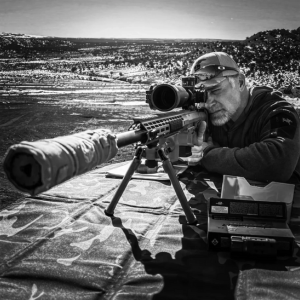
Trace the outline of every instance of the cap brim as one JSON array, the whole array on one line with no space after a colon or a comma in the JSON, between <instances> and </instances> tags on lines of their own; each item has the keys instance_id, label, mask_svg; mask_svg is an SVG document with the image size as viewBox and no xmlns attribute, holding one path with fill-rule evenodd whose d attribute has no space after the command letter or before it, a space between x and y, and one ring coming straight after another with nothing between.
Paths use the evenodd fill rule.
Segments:
<instances>
[{"instance_id":1,"label":"cap brim","mask_svg":"<svg viewBox=\"0 0 300 300\"><path fill-rule=\"evenodd\" d=\"M217 76L219 77L215 77L209 80L203 81L200 82L195 85L195 88L211 88L217 85L226 79L226 76L231 76L239 74L240 73L236 70L226 70L222 72ZM197 74L196 72L195 74Z\"/></svg>"},{"instance_id":2,"label":"cap brim","mask_svg":"<svg viewBox=\"0 0 300 300\"><path fill-rule=\"evenodd\" d=\"M196 88L211 88L217 85L222 82L227 78L225 77L221 76L223 77L216 77L212 79L204 81L202 81L196 84L195 87Z\"/></svg>"}]
</instances>

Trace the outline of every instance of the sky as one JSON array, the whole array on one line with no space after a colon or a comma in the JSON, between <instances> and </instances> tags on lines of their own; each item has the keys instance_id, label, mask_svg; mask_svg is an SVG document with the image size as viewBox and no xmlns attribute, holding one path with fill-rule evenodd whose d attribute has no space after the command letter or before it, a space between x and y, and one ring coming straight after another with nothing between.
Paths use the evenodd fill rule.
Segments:
<instances>
[{"instance_id":1,"label":"sky","mask_svg":"<svg viewBox=\"0 0 300 300\"><path fill-rule=\"evenodd\" d=\"M34 35L65 37L112 38L140 38L199 39L203 38L212 39L231 39L242 40L260 31L276 29L297 29L300 25L300 0L0 0L0 32Z\"/></svg>"}]
</instances>

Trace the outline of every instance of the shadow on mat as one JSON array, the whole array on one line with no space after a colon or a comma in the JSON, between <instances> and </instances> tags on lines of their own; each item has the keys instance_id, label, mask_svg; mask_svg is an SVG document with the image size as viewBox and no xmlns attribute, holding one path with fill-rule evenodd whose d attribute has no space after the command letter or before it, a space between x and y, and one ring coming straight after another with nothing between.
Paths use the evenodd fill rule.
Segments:
<instances>
[{"instance_id":1,"label":"shadow on mat","mask_svg":"<svg viewBox=\"0 0 300 300\"><path fill-rule=\"evenodd\" d=\"M234 273L238 273L238 267L234 264L224 262L222 265L219 261L217 253L208 253L207 249L207 245L203 239L199 238L199 235L188 225L182 225L182 229L183 235L182 240L182 249L176 252L174 259L169 252L160 252L156 254L154 258L149 250L140 248L138 239L131 230L124 227L120 218L116 217L112 217L112 223L114 227L121 228L131 246L134 259L143 265L147 274L154 275L160 274L163 278L163 285L160 291L152 296L153 300L164 299L184 299L188 300L199 299L233 299L233 285L232 281L236 282L236 279L230 277L229 270ZM144 292L149 288L149 282ZM185 220L179 220L181 224Z\"/></svg>"}]
</instances>

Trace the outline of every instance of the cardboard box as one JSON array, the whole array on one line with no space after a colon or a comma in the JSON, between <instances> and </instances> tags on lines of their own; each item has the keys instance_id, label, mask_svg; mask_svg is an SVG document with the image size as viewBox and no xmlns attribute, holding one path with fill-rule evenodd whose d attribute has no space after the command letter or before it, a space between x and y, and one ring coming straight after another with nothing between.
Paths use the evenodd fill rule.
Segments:
<instances>
[{"instance_id":1,"label":"cardboard box","mask_svg":"<svg viewBox=\"0 0 300 300\"><path fill-rule=\"evenodd\" d=\"M223 175L223 181L222 185L221 198L232 199L252 200L261 201L283 202L286 203L287 209L287 222L291 221L290 220L293 200L295 185L291 184L282 183L276 182L272 182L264 186L251 185L245 178L241 177L227 175Z\"/></svg>"}]
</instances>

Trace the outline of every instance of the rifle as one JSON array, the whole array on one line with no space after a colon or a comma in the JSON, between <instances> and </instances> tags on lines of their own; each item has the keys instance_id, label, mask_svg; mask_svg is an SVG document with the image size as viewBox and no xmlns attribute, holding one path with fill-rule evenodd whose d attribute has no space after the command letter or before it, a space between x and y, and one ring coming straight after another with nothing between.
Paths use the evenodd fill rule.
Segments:
<instances>
[{"instance_id":1,"label":"rifle","mask_svg":"<svg viewBox=\"0 0 300 300\"><path fill-rule=\"evenodd\" d=\"M30 142L22 142L9 148L4 159L4 170L9 181L18 189L33 195L46 191L58 184L89 171L114 157L117 153L118 149L135 143L136 150L135 155L121 183L105 213L110 216L114 214L114 209L133 174L141 168L142 159L145 159L146 172L156 172L160 160L164 169L171 181L187 217L189 223L195 223L196 220L189 206L175 173L172 163L178 161L179 157L187 157L192 155L191 149L193 145L193 136L198 123L207 119L206 112L197 110L195 103L200 102L204 94L200 91L195 91L189 83L194 81L189 77L181 87L169 84L162 84L150 87L146 94L146 101L152 109L160 110L159 114L133 119L133 123L126 132L120 133L114 136L101 129L89 130L72 135ZM172 109L184 108L182 110L170 112Z\"/></svg>"}]
</instances>

